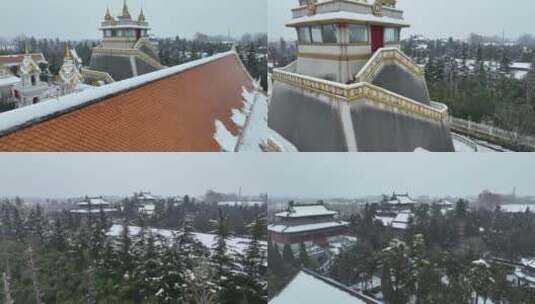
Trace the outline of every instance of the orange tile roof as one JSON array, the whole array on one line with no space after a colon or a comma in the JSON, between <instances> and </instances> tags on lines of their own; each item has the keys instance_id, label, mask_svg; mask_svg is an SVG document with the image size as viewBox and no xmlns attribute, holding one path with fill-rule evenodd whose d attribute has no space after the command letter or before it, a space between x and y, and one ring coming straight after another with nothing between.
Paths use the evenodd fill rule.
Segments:
<instances>
[{"instance_id":1,"label":"orange tile roof","mask_svg":"<svg viewBox=\"0 0 535 304\"><path fill-rule=\"evenodd\" d=\"M0 151L65 152L118 152L221 151L220 145L214 140L215 120L220 120L234 136L241 132L231 119L232 109L238 109L243 107L242 88L253 90L253 82L236 55L232 54L120 93L70 111L17 129L0 137Z\"/></svg>"},{"instance_id":2,"label":"orange tile roof","mask_svg":"<svg viewBox=\"0 0 535 304\"><path fill-rule=\"evenodd\" d=\"M4 65L8 66L13 65L20 65L22 62L24 58L24 54L17 54L15 55L4 55L0 56L0 65ZM44 53L32 53L31 55L33 60L38 63L45 63L47 62L43 54Z\"/></svg>"}]
</instances>

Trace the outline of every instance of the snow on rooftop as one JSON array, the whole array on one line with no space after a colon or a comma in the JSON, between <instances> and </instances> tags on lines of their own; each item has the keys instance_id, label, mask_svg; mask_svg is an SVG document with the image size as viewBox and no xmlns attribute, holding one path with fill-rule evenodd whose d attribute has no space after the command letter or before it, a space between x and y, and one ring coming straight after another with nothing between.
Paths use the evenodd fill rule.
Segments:
<instances>
[{"instance_id":1,"label":"snow on rooftop","mask_svg":"<svg viewBox=\"0 0 535 304\"><path fill-rule=\"evenodd\" d=\"M90 199L83 201L77 203L77 205L82 206L86 206L90 205L95 206L104 206L109 205L109 202L108 202L101 198L90 198Z\"/></svg>"},{"instance_id":2,"label":"snow on rooftop","mask_svg":"<svg viewBox=\"0 0 535 304\"><path fill-rule=\"evenodd\" d=\"M268 230L280 233L294 233L310 231L336 228L347 227L350 223L343 221L334 221L330 222L318 223L312 224L308 224L291 226L280 224L273 224L268 226Z\"/></svg>"},{"instance_id":3,"label":"snow on rooftop","mask_svg":"<svg viewBox=\"0 0 535 304\"><path fill-rule=\"evenodd\" d=\"M0 88L14 85L20 82L20 78L19 78L15 76L10 76L6 77L0 78Z\"/></svg>"},{"instance_id":4,"label":"snow on rooftop","mask_svg":"<svg viewBox=\"0 0 535 304\"><path fill-rule=\"evenodd\" d=\"M280 293L269 302L269 304L295 304L299 303L314 304L324 304L328 303L337 304L361 304L376 303L371 299L365 302L362 298L367 298L361 294L360 298L344 287L337 283L331 280L323 280L301 270L297 275ZM327 282L333 282L331 284Z\"/></svg>"},{"instance_id":5,"label":"snow on rooftop","mask_svg":"<svg viewBox=\"0 0 535 304\"><path fill-rule=\"evenodd\" d=\"M238 207L238 206L245 207L250 207L261 206L265 204L265 202L263 201L221 201L216 204L219 206Z\"/></svg>"},{"instance_id":6,"label":"snow on rooftop","mask_svg":"<svg viewBox=\"0 0 535 304\"><path fill-rule=\"evenodd\" d=\"M70 213L79 214L96 214L100 213L101 208L98 209L76 209L70 210ZM102 211L106 213L111 212L117 212L118 210L119 209L111 208L102 208Z\"/></svg>"},{"instance_id":7,"label":"snow on rooftop","mask_svg":"<svg viewBox=\"0 0 535 304\"><path fill-rule=\"evenodd\" d=\"M297 148L283 137L268 126L268 97L259 92L249 92L244 89L242 95L245 101L245 105L244 107L249 115L243 122L244 129L238 144L238 151L243 152L262 152L261 144L265 143L269 140L274 143L284 152L297 152ZM242 111L238 111L241 115L237 114L233 114L233 121L241 120Z\"/></svg>"},{"instance_id":8,"label":"snow on rooftop","mask_svg":"<svg viewBox=\"0 0 535 304\"><path fill-rule=\"evenodd\" d=\"M209 57L168 68L110 84L81 92L60 97L56 99L44 101L37 104L17 109L0 114L0 133L6 132L61 114L77 108L85 106L97 101L125 91L130 90L148 83L200 66L231 55L237 56L234 50L228 52L222 53Z\"/></svg>"},{"instance_id":9,"label":"snow on rooftop","mask_svg":"<svg viewBox=\"0 0 535 304\"><path fill-rule=\"evenodd\" d=\"M289 211L281 212L274 215L280 217L297 218L302 217L319 216L336 215L337 213L336 211L332 211L327 209L324 205L312 205L308 206L294 206L289 208Z\"/></svg>"},{"instance_id":10,"label":"snow on rooftop","mask_svg":"<svg viewBox=\"0 0 535 304\"><path fill-rule=\"evenodd\" d=\"M399 19L383 16L385 17L381 17L370 14L364 14L352 12L342 11L336 11L338 12L333 12L318 14L296 18L287 23L287 26L295 26L300 24L311 23L315 23L333 20L357 20L362 22L366 22L380 24L384 24L400 26L406 27L410 26L410 24L401 19Z\"/></svg>"}]
</instances>

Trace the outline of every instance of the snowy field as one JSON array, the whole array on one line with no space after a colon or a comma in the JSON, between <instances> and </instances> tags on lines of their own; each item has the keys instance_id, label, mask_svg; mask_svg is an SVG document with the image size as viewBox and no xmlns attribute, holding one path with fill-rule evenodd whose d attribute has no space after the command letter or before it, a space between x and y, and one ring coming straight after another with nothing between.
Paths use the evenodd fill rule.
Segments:
<instances>
[{"instance_id":1,"label":"snowy field","mask_svg":"<svg viewBox=\"0 0 535 304\"><path fill-rule=\"evenodd\" d=\"M512 213L522 213L529 209L531 212L535 212L535 205L525 204L509 204L507 205L501 205L500 207L502 211Z\"/></svg>"},{"instance_id":2,"label":"snowy field","mask_svg":"<svg viewBox=\"0 0 535 304\"><path fill-rule=\"evenodd\" d=\"M227 241L227 245L231 254L243 254L246 250L250 242L250 239L237 237L232 237ZM211 249L215 247L217 242L216 235L212 234L198 233L193 233L194 238L199 242L205 247ZM178 232L173 230L163 229L147 228L148 232L156 236L159 236L171 241ZM112 237L117 237L121 236L123 229L123 225L114 224L110 229L106 235ZM137 226L128 226L130 236L135 236L139 234L141 230L141 228ZM261 242L264 248L267 248L267 242Z\"/></svg>"}]
</instances>

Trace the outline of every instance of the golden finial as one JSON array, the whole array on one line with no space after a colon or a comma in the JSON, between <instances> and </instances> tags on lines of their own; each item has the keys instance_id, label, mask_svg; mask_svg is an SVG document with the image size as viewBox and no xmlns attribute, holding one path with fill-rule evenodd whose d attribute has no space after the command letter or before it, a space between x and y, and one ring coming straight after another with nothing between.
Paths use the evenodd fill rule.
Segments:
<instances>
[{"instance_id":1,"label":"golden finial","mask_svg":"<svg viewBox=\"0 0 535 304\"><path fill-rule=\"evenodd\" d=\"M143 8L141 8L140 14L138 20L140 22L145 22L146 20L145 16L144 15Z\"/></svg>"},{"instance_id":2,"label":"golden finial","mask_svg":"<svg viewBox=\"0 0 535 304\"><path fill-rule=\"evenodd\" d=\"M131 19L131 16L129 12L126 0L124 0L123 10L122 17L124 18Z\"/></svg>"},{"instance_id":3,"label":"golden finial","mask_svg":"<svg viewBox=\"0 0 535 304\"><path fill-rule=\"evenodd\" d=\"M66 41L65 45L64 56L64 60L71 60L72 58L69 46L69 45Z\"/></svg>"},{"instance_id":4,"label":"golden finial","mask_svg":"<svg viewBox=\"0 0 535 304\"><path fill-rule=\"evenodd\" d=\"M113 19L113 18L110 12L110 11L108 6L106 12L105 17L105 21L112 21Z\"/></svg>"}]
</instances>

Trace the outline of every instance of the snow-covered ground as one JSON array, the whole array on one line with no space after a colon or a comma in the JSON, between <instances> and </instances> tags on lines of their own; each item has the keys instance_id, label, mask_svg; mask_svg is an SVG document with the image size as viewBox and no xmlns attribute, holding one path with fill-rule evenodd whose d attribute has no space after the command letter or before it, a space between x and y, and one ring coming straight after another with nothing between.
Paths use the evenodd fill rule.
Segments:
<instances>
[{"instance_id":1,"label":"snow-covered ground","mask_svg":"<svg viewBox=\"0 0 535 304\"><path fill-rule=\"evenodd\" d=\"M250 242L250 239L237 237L233 237L228 240L227 245L229 249L229 253L234 254L241 254L245 252ZM217 242L216 235L212 234L200 233L193 233L195 239L199 242L205 247L209 249L214 248ZM167 229L163 229L147 228L148 232L154 235L160 236L168 240L172 240L177 233L177 231ZM121 236L123 229L123 225L114 224L107 233L106 235L110 237L117 237ZM141 228L137 226L128 226L130 236L135 236L139 234L141 230ZM264 248L267 248L267 242L262 242Z\"/></svg>"},{"instance_id":2,"label":"snow-covered ground","mask_svg":"<svg viewBox=\"0 0 535 304\"><path fill-rule=\"evenodd\" d=\"M512 213L522 213L529 209L531 212L535 212L535 205L525 204L508 204L506 205L501 205L500 207L502 211Z\"/></svg>"}]
</instances>

